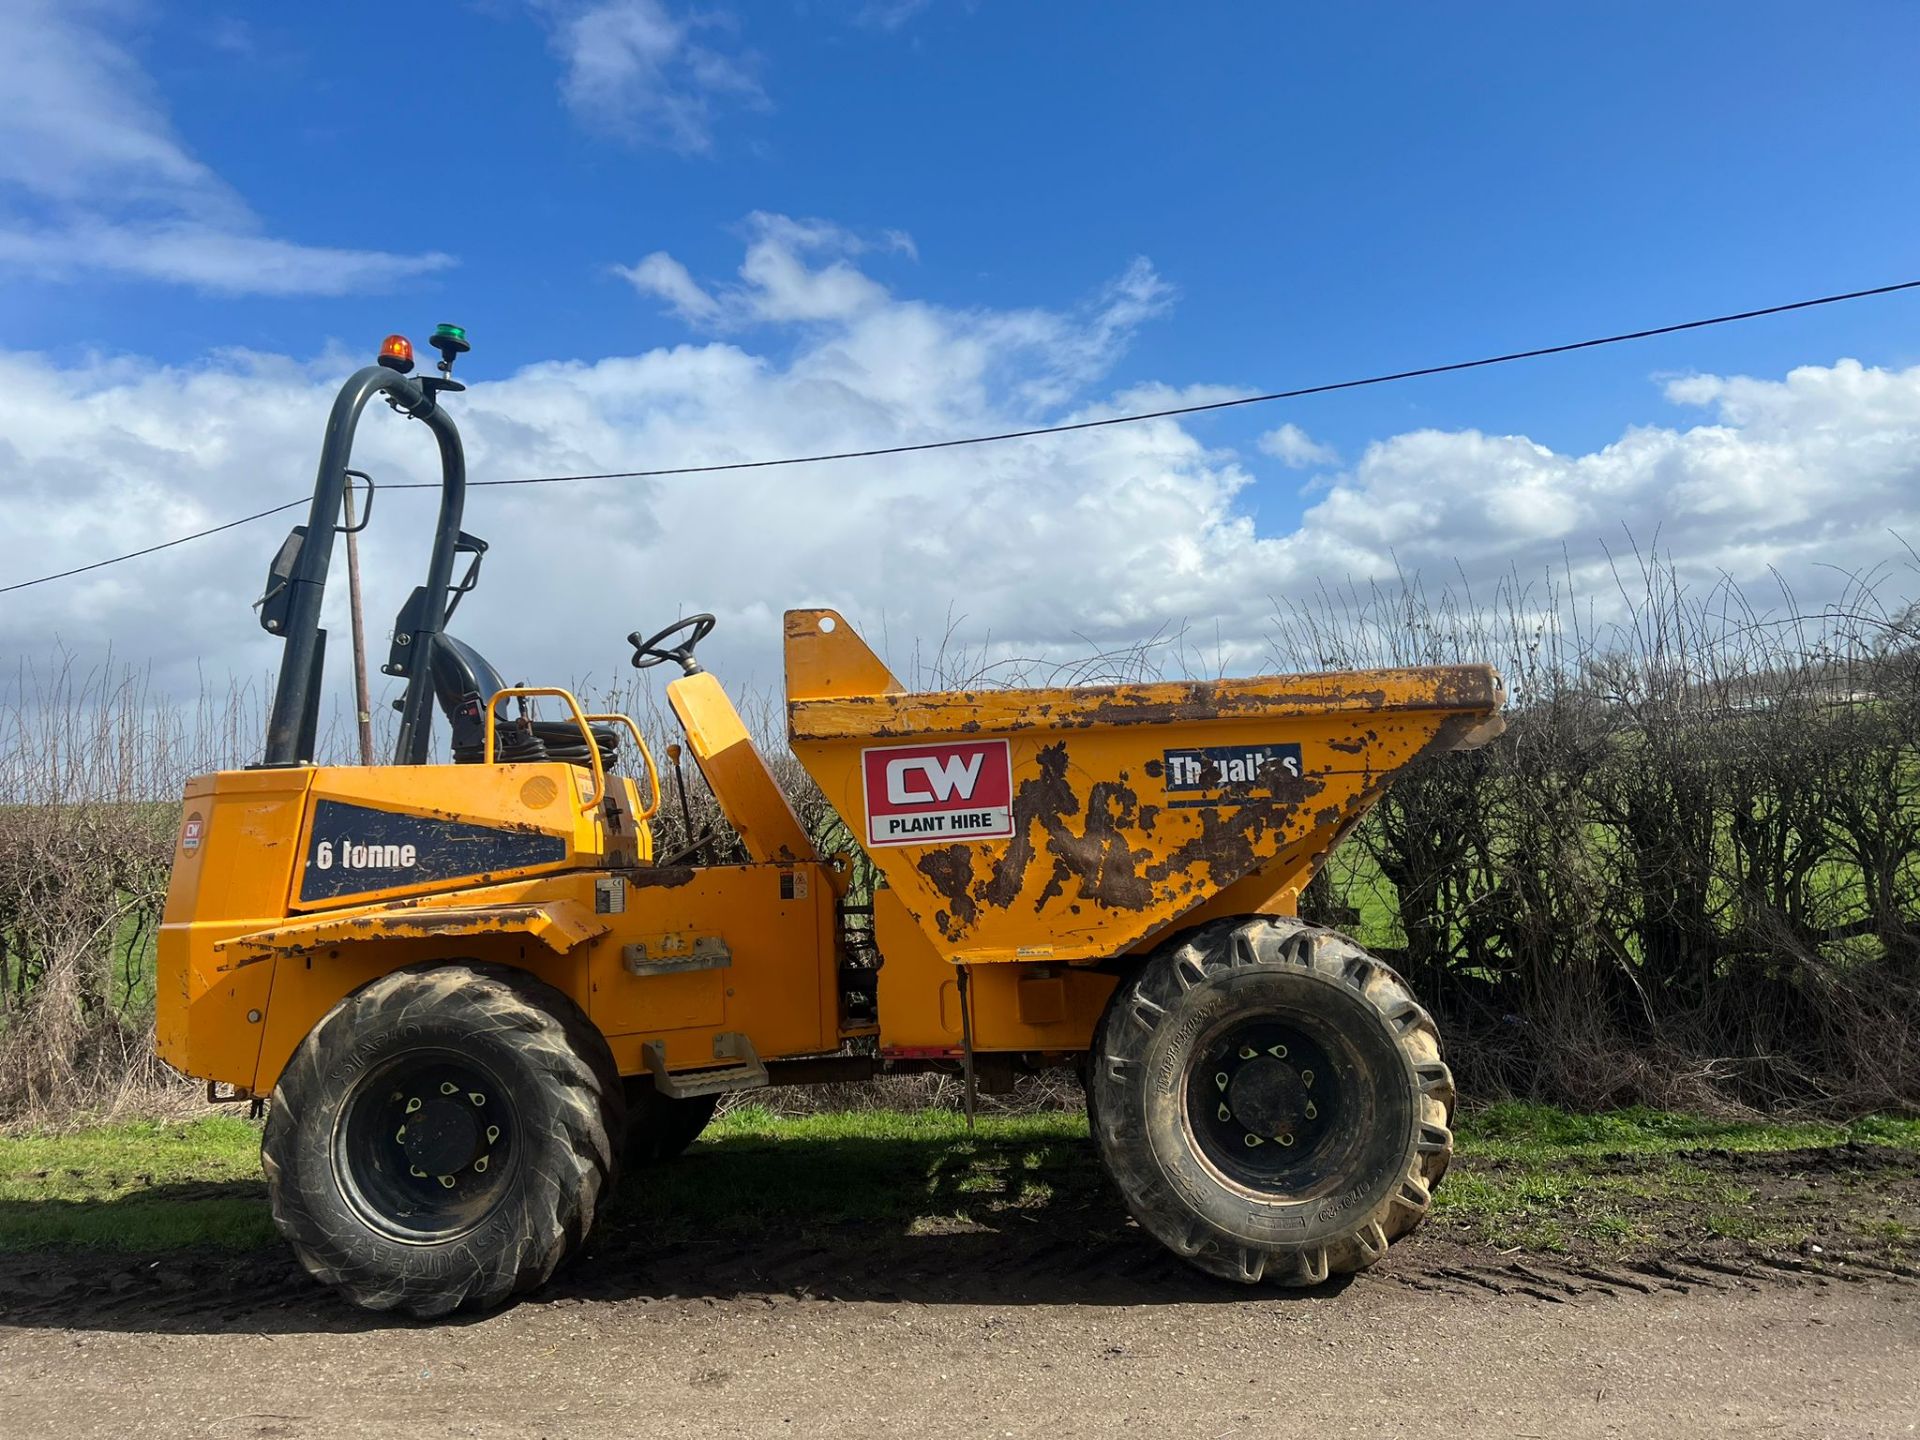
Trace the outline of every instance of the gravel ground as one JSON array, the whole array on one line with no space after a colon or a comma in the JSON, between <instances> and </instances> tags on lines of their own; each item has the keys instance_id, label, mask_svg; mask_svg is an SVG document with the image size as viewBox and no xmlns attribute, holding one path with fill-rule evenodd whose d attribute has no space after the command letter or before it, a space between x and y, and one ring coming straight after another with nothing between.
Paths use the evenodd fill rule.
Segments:
<instances>
[{"instance_id":1,"label":"gravel ground","mask_svg":"<svg viewBox=\"0 0 1920 1440\"><path fill-rule=\"evenodd\" d=\"M248 1298L238 1327L201 1308L219 1284L183 1296L89 1284L0 1325L0 1434L9 1437L668 1436L672 1435L1235 1436L1907 1436L1920 1433L1920 1286L1908 1280L1665 1264L1664 1270L1560 1271L1543 1262L1415 1245L1382 1270L1337 1289L1304 1295L1182 1290L1164 1302L818 1300L783 1291L599 1299L575 1293L455 1326L421 1326L352 1313L316 1291Z\"/></svg>"}]
</instances>

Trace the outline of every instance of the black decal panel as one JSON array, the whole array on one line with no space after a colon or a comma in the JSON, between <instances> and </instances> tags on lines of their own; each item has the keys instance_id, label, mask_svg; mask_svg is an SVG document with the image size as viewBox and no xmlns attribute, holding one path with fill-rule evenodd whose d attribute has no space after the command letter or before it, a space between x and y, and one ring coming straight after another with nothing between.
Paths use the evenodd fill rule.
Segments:
<instances>
[{"instance_id":1,"label":"black decal panel","mask_svg":"<svg viewBox=\"0 0 1920 1440\"><path fill-rule=\"evenodd\" d=\"M323 798L318 803L300 891L302 901L322 900L562 862L567 858L567 843L562 837L532 831L510 830L413 814L396 813Z\"/></svg>"}]
</instances>

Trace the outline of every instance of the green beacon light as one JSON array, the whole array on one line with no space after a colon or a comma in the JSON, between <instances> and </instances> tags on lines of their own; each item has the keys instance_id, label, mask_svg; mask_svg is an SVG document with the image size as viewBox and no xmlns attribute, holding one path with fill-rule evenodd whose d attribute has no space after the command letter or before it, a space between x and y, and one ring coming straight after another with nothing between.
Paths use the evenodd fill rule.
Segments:
<instances>
[{"instance_id":1,"label":"green beacon light","mask_svg":"<svg viewBox=\"0 0 1920 1440\"><path fill-rule=\"evenodd\" d=\"M445 388L457 389L462 388L450 381L454 362L459 355L468 352L471 348L464 327L444 323L436 326L429 341L430 345L440 353L441 359L437 367L446 380Z\"/></svg>"}]
</instances>

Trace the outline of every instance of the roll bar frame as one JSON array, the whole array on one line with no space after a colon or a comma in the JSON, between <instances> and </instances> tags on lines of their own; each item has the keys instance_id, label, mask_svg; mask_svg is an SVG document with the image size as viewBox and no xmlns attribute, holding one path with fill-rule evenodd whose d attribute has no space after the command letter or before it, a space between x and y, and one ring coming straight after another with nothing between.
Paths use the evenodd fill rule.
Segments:
<instances>
[{"instance_id":1,"label":"roll bar frame","mask_svg":"<svg viewBox=\"0 0 1920 1440\"><path fill-rule=\"evenodd\" d=\"M364 407L376 394L384 394L398 412L425 423L435 436L441 460L441 499L422 605L407 647L407 682L393 764L427 764L431 740L433 688L430 682L433 648L444 627L467 484L463 445L453 419L437 404L437 390L462 388L427 376L415 380L376 363L353 373L337 394L327 423L306 532L289 579L285 649L270 711L263 767L288 767L312 763L313 736L306 720L317 704L325 653L320 618L355 433Z\"/></svg>"}]
</instances>

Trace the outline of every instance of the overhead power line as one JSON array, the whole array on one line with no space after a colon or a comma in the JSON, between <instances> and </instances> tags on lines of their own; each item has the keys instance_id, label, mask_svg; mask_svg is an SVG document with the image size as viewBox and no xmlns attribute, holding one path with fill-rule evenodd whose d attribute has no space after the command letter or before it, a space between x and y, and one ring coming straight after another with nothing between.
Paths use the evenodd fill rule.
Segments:
<instances>
[{"instance_id":1,"label":"overhead power line","mask_svg":"<svg viewBox=\"0 0 1920 1440\"><path fill-rule=\"evenodd\" d=\"M799 456L622 471L550 475L472 481L469 488L570 483L598 480L660 478L826 463L920 453L1083 431L1308 397L1548 357L1918 289L1920 279L1896 283L1576 341L1278 391L1088 420L940 440ZM114 565L203 538L309 503L303 498L134 551L0 587L4 594ZM380 487L386 490L440 489L432 482L403 482Z\"/></svg>"},{"instance_id":2,"label":"overhead power line","mask_svg":"<svg viewBox=\"0 0 1920 1440\"><path fill-rule=\"evenodd\" d=\"M301 497L274 507L130 552L2 587L1 594L77 575L141 557L214 535L310 503L310 497Z\"/></svg>"}]
</instances>

